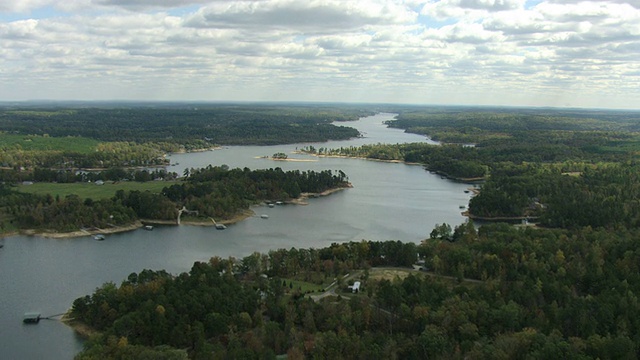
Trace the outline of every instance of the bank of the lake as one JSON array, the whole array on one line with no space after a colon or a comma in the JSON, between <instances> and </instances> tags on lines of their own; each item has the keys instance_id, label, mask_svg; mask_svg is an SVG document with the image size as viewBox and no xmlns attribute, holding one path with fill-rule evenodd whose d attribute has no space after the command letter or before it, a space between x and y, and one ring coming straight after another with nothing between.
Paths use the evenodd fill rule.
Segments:
<instances>
[{"instance_id":1,"label":"bank of the lake","mask_svg":"<svg viewBox=\"0 0 640 360\"><path fill-rule=\"evenodd\" d=\"M302 154L320 158L334 158L357 159L372 161L392 163L400 163L408 165L413 165L424 166L426 170L445 178L456 181L471 184L484 182L486 179L486 177L459 177L453 176L445 172L437 170L432 170L424 164L413 162L407 162L402 160L394 159L380 159L361 156L355 156L331 154L321 154L299 150L297 150L292 153L297 154ZM286 159L272 159L275 160L288 160Z\"/></svg>"},{"instance_id":2,"label":"bank of the lake","mask_svg":"<svg viewBox=\"0 0 640 360\"><path fill-rule=\"evenodd\" d=\"M83 237L97 235L103 235L119 233L132 231L142 227L145 225L140 221L133 222L135 223L119 226L115 226L108 228L82 229L82 230L67 232L57 232L49 230L41 230L29 229L21 230L19 234L30 236L38 236L46 238L59 239Z\"/></svg>"},{"instance_id":3,"label":"bank of the lake","mask_svg":"<svg viewBox=\"0 0 640 360\"><path fill-rule=\"evenodd\" d=\"M74 332L86 340L92 336L100 334L100 332L88 325L78 320L74 319L70 309L61 317L60 321L64 324L71 328Z\"/></svg>"},{"instance_id":4,"label":"bank of the lake","mask_svg":"<svg viewBox=\"0 0 640 360\"><path fill-rule=\"evenodd\" d=\"M90 228L66 232L60 232L44 229L24 229L1 235L5 237L18 235L33 236L38 236L46 238L59 239L74 238L98 235L105 235L133 231L148 225L162 225L166 226L177 225L206 226L215 226L216 224L231 225L237 223L255 215L255 212L251 209L243 209L233 216L229 218L219 219L191 217L187 216L178 223L177 219L173 220L142 219L134 222L134 223L106 228ZM329 189L319 193L303 193L297 198L285 201L286 204L303 205L308 205L308 199L322 197L330 195L338 191L353 187L349 182L346 186Z\"/></svg>"}]
</instances>

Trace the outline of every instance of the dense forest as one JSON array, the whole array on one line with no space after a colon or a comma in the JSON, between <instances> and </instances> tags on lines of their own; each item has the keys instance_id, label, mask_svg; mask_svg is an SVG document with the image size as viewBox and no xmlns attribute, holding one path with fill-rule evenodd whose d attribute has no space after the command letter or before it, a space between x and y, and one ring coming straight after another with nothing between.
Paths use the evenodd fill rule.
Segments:
<instances>
[{"instance_id":1,"label":"dense forest","mask_svg":"<svg viewBox=\"0 0 640 360\"><path fill-rule=\"evenodd\" d=\"M72 316L93 325L102 333L90 340L78 359L135 357L142 351L154 351L159 358L221 359L228 358L259 359L285 354L294 359L311 358L393 359L456 358L509 359L513 358L570 359L636 359L640 345L640 304L636 295L640 291L638 239L640 235L636 229L612 231L583 228L576 230L547 230L512 227L504 224L486 225L477 230L473 224L463 224L455 229L455 241L434 236L418 245L395 241L336 244L324 249L282 249L238 259L212 258L209 263L195 263L190 272L175 276L162 272L145 271L132 275L119 286L109 283L73 303ZM383 268L412 266L420 254L425 271L407 269L394 279L376 276ZM343 280L315 292L301 291L302 282L329 284L334 279ZM361 282L361 291L355 293L347 286L353 279ZM317 294L329 289L330 296L322 297Z\"/></svg>"},{"instance_id":2,"label":"dense forest","mask_svg":"<svg viewBox=\"0 0 640 360\"><path fill-rule=\"evenodd\" d=\"M298 105L285 106L267 105L182 104L173 106L158 104L154 106L79 107L71 108L0 108L0 131L23 135L47 135L51 137L62 137L75 136L107 142L125 141L138 143L157 142L167 142L185 145L197 140L202 140L215 144L225 145L238 144L277 144L307 141L321 142L331 139L345 139L359 135L354 129L329 125L334 121L356 120L362 116L370 115L371 111L363 111L361 107Z\"/></svg>"}]
</instances>

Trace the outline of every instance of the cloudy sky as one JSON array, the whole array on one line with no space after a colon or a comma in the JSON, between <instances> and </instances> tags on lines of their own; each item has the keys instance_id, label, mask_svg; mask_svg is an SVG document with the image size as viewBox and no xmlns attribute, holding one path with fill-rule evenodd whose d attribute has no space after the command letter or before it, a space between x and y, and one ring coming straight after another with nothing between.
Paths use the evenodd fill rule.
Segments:
<instances>
[{"instance_id":1,"label":"cloudy sky","mask_svg":"<svg viewBox=\"0 0 640 360\"><path fill-rule=\"evenodd\" d=\"M640 109L640 0L577 1L571 0L157 0L0 0L0 101L47 99L51 100L318 101L443 104L626 108Z\"/></svg>"}]
</instances>

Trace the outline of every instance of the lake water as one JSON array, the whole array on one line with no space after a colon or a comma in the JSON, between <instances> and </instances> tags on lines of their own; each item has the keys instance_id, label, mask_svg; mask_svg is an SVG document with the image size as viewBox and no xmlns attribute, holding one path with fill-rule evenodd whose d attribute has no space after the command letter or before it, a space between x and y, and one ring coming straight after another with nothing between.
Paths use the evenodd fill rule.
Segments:
<instances>
[{"instance_id":1,"label":"lake water","mask_svg":"<svg viewBox=\"0 0 640 360\"><path fill-rule=\"evenodd\" d=\"M384 126L381 121L392 119L394 114L379 114L354 122L343 123L364 132L366 137L345 141L334 141L325 143L270 146L239 146L198 153L171 155L171 163L180 163L168 169L182 174L183 169L225 164L231 167L267 168L280 167L284 170L344 170L354 187L322 198L310 199L307 206L287 205L271 208L264 206L255 207L256 216L219 231L212 227L176 226L157 227L152 231L139 230L107 236L107 240L98 242L89 237L58 240L36 237L16 236L4 239L4 248L0 249L0 359L70 359L82 349L82 340L68 327L57 321L43 320L37 325L22 325L22 314L34 310L46 316L65 312L75 299L91 293L106 281L119 283L131 273L147 269L165 269L173 273L188 271L195 260L207 261L211 256L243 257L255 251L264 252L279 248L321 248L336 242L371 240L398 240L416 242L428 237L435 224L446 222L453 226L465 222L459 207L468 203L469 195L464 192L468 185L453 182L427 172L420 166L341 158L320 158L290 153L307 145L331 148L376 143L425 142L429 139ZM314 160L309 162L286 162L255 158L284 151L291 158ZM261 214L268 214L268 219L259 218Z\"/></svg>"}]
</instances>

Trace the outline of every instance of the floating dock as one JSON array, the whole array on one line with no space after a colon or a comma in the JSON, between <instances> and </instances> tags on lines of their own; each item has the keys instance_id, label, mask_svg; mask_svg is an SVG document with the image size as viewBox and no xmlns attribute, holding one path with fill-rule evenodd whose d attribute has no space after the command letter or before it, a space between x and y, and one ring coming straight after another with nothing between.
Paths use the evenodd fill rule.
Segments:
<instances>
[{"instance_id":1,"label":"floating dock","mask_svg":"<svg viewBox=\"0 0 640 360\"><path fill-rule=\"evenodd\" d=\"M24 314L23 318L23 322L25 323L32 324L36 324L40 321L41 317L41 315L40 313L32 312L28 312Z\"/></svg>"}]
</instances>

